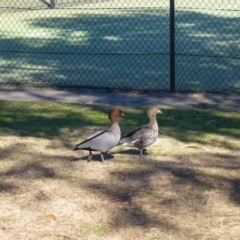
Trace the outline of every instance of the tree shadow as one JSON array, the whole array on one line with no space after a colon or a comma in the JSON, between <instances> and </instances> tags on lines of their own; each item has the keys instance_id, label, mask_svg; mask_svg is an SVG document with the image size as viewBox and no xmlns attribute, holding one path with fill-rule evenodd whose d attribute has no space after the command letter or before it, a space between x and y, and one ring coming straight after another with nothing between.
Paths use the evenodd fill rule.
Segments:
<instances>
[{"instance_id":1,"label":"tree shadow","mask_svg":"<svg viewBox=\"0 0 240 240\"><path fill-rule=\"evenodd\" d=\"M119 229L128 227L133 226L137 226L143 228L157 227L165 229L167 231L177 231L177 226L176 226L168 221L163 217L158 216L148 213L148 211L144 210L137 200L136 200L141 192L145 191L146 188L150 188L150 184L147 178L152 174L152 170L139 170L135 169L131 171L116 171L109 173L115 178L120 178L124 181L123 184L113 183L109 182L109 183L96 182L92 183L84 184L84 186L80 186L95 192L98 195L102 195L108 198L109 205L113 206L114 210L112 211L112 215L110 223L114 229ZM124 184L126 177L131 181ZM151 194L150 190L148 194Z\"/></svg>"},{"instance_id":2,"label":"tree shadow","mask_svg":"<svg viewBox=\"0 0 240 240\"><path fill-rule=\"evenodd\" d=\"M15 166L7 171L3 174L0 174L0 176L11 177L13 176L17 178L25 178L29 179L40 178L56 178L56 174L54 170L51 168L46 167L39 163L33 161L33 162L28 163L24 164L21 163L20 166Z\"/></svg>"},{"instance_id":3,"label":"tree shadow","mask_svg":"<svg viewBox=\"0 0 240 240\"><path fill-rule=\"evenodd\" d=\"M3 192L3 193L5 192L12 193L16 191L16 190L20 187L14 184L9 183L2 181L0 183L0 193Z\"/></svg>"},{"instance_id":4,"label":"tree shadow","mask_svg":"<svg viewBox=\"0 0 240 240\"><path fill-rule=\"evenodd\" d=\"M75 104L56 104L51 102L41 103L22 103L20 108L17 103L16 105L2 101L0 104L0 108L2 112L0 123L1 131L9 135L26 136L32 136L42 138L63 140L60 135L64 135L74 134L79 138L80 136L84 137L91 127L94 129L90 132L93 132L102 128L107 128L110 124L107 116L109 112L113 107L111 106L91 106ZM93 112L93 115L88 116L91 111L92 108ZM69 142L64 141L67 147Z\"/></svg>"}]
</instances>

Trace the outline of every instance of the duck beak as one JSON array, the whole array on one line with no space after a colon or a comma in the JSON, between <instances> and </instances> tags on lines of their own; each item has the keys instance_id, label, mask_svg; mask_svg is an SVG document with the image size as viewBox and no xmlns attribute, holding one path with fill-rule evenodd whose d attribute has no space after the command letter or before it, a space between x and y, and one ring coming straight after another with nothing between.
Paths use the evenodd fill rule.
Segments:
<instances>
[{"instance_id":1,"label":"duck beak","mask_svg":"<svg viewBox=\"0 0 240 240\"><path fill-rule=\"evenodd\" d=\"M162 113L162 111L160 109L156 112L159 113L163 114Z\"/></svg>"}]
</instances>

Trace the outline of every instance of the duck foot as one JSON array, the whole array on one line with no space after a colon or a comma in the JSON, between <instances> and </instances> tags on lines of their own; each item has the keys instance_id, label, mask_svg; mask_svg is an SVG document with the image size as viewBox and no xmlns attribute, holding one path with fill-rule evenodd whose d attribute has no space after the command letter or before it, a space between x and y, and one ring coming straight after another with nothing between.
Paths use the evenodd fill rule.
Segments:
<instances>
[{"instance_id":1,"label":"duck foot","mask_svg":"<svg viewBox=\"0 0 240 240\"><path fill-rule=\"evenodd\" d=\"M149 154L153 153L152 152L151 150L147 149L143 149L144 153Z\"/></svg>"},{"instance_id":2,"label":"duck foot","mask_svg":"<svg viewBox=\"0 0 240 240\"><path fill-rule=\"evenodd\" d=\"M151 151L147 149L140 149L140 157L143 158L144 158L145 153L147 155L151 154L152 151Z\"/></svg>"}]
</instances>

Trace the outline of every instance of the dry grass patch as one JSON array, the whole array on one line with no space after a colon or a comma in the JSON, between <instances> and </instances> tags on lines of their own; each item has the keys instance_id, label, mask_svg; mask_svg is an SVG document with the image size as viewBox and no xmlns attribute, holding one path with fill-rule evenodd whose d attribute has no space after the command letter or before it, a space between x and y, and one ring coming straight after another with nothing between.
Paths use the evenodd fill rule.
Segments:
<instances>
[{"instance_id":1,"label":"dry grass patch","mask_svg":"<svg viewBox=\"0 0 240 240\"><path fill-rule=\"evenodd\" d=\"M92 131L108 125L106 113L102 113L98 107L90 107L67 104L55 104L39 103L37 112L33 110L33 104L27 103L20 106L16 103L5 103L2 107L0 149L0 202L1 206L0 219L0 239L147 239L151 240L220 239L238 239L240 228L240 188L239 129L239 113L196 109L180 110L169 108L163 108L164 115L159 116L160 134L158 141L149 148L153 152L141 159L138 151L122 146L115 147L106 157L107 161L103 165L100 161L100 156L96 154L90 164L86 160L87 151L72 152L72 148L75 143ZM146 109L123 108L127 116L121 122L122 130L126 131L146 121L144 114ZM213 119L220 123L218 127L206 122ZM96 126L91 118L95 119L96 115L100 116L100 122ZM18 107L22 108L20 115L14 117ZM103 106L103 112L107 112L112 106ZM83 113L88 114L87 121Z\"/></svg>"}]
</instances>

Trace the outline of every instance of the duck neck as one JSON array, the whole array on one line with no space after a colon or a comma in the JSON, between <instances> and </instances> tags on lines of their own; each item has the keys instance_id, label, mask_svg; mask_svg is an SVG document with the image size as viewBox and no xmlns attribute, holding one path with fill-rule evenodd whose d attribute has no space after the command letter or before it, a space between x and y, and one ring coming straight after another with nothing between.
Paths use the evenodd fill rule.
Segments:
<instances>
[{"instance_id":1,"label":"duck neck","mask_svg":"<svg viewBox=\"0 0 240 240\"><path fill-rule=\"evenodd\" d=\"M119 122L116 121L112 122L111 127L111 129L115 131L116 132L120 132L120 128L118 123Z\"/></svg>"},{"instance_id":2,"label":"duck neck","mask_svg":"<svg viewBox=\"0 0 240 240\"><path fill-rule=\"evenodd\" d=\"M157 122L156 117L152 117L151 119L150 117L150 120L149 124L154 127L158 127L158 123Z\"/></svg>"}]
</instances>

